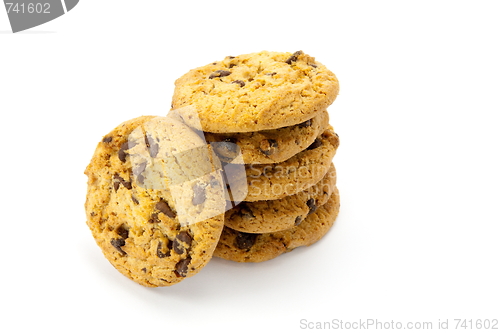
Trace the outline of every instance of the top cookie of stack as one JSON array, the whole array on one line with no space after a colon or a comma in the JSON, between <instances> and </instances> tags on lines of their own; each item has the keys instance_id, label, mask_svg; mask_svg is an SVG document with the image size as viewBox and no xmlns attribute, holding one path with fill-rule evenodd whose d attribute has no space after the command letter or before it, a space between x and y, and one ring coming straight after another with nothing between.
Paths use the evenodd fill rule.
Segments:
<instances>
[{"instance_id":1,"label":"top cookie of stack","mask_svg":"<svg viewBox=\"0 0 500 333\"><path fill-rule=\"evenodd\" d=\"M264 52L248 54L235 57L229 56L222 60L190 71L176 80L172 104L174 110L188 105L195 108L201 123L201 131L219 133L249 132L275 129L303 123L324 111L335 99L339 90L339 84L335 75L323 65L310 56L300 51L292 53ZM185 120L190 126L199 127L194 123Z\"/></svg>"}]
</instances>

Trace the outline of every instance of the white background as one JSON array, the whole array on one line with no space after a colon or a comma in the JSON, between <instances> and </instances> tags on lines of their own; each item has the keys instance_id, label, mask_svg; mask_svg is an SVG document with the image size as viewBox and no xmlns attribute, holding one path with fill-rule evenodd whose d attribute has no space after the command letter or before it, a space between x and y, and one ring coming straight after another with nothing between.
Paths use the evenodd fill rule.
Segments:
<instances>
[{"instance_id":1,"label":"white background","mask_svg":"<svg viewBox=\"0 0 500 333\"><path fill-rule=\"evenodd\" d=\"M69 14L23 33L11 34L6 12L0 6L1 222L0 330L4 332L161 332L200 329L241 332L282 332L303 331L302 326L333 320L430 321L449 320L449 332L454 330L456 319L500 319L500 157L500 39L499 1L154 1L82 0ZM121 276L104 258L86 226L83 206L86 192L86 177L83 172L99 139L121 122L142 115L165 115L169 109L175 79L192 68L233 55L261 51L306 51L335 72L341 83L341 93L330 109L331 120L342 141L335 159L342 207L334 228L318 243L261 264L243 264L214 259L197 275L171 287L147 289Z\"/></svg>"}]
</instances>

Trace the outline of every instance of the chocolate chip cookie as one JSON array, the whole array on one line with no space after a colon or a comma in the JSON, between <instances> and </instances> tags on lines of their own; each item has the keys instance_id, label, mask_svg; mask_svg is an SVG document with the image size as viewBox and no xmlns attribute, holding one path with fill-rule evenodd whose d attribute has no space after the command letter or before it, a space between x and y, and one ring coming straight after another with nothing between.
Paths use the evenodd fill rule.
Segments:
<instances>
[{"instance_id":1,"label":"chocolate chip cookie","mask_svg":"<svg viewBox=\"0 0 500 333\"><path fill-rule=\"evenodd\" d=\"M324 176L330 167L331 161L334 156L339 145L339 139L337 134L333 132L333 128L330 125L309 147L284 162L273 164L245 165L248 189L248 193L243 201L275 200L298 193L319 182Z\"/></svg>"},{"instance_id":2,"label":"chocolate chip cookie","mask_svg":"<svg viewBox=\"0 0 500 333\"><path fill-rule=\"evenodd\" d=\"M308 246L316 242L322 238L332 226L338 214L340 206L340 200L338 191L336 187L328 201L307 217L298 225L290 229L278 232L257 234L251 233L245 233L233 230L225 226L213 256L229 260L240 262L260 262L272 259L282 254L290 251L300 246Z\"/></svg>"},{"instance_id":3,"label":"chocolate chip cookie","mask_svg":"<svg viewBox=\"0 0 500 333\"><path fill-rule=\"evenodd\" d=\"M273 130L260 131L256 132L232 133L205 133L206 141L215 142L214 149L222 161L233 163L234 157L239 153L232 148L235 143L239 148L243 157L244 164L260 164L279 163L285 161L306 148L313 143L316 138L327 128L329 121L329 116L327 111L323 111L316 116L300 124L295 125Z\"/></svg>"},{"instance_id":4,"label":"chocolate chip cookie","mask_svg":"<svg viewBox=\"0 0 500 333\"><path fill-rule=\"evenodd\" d=\"M123 123L107 134L97 146L93 157L85 172L88 177L88 190L85 206L88 226L104 255L116 269L132 280L142 285L151 287L172 285L197 273L211 258L223 227L223 214L225 207L225 188L218 163L205 141L185 125L164 117L143 116Z\"/></svg>"},{"instance_id":5,"label":"chocolate chip cookie","mask_svg":"<svg viewBox=\"0 0 500 333\"><path fill-rule=\"evenodd\" d=\"M318 183L299 193L276 200L249 202L243 202L234 208L226 212L224 225L234 230L249 233L267 233L281 231L292 228L301 223L308 216L313 213L329 199L335 189L336 181L336 173L333 163L323 179Z\"/></svg>"},{"instance_id":6,"label":"chocolate chip cookie","mask_svg":"<svg viewBox=\"0 0 500 333\"><path fill-rule=\"evenodd\" d=\"M229 56L222 60L192 70L176 80L172 103L173 109L191 106L192 110L186 109L187 114L184 120L194 128L197 124L190 124L188 120L197 114L201 121L201 130L214 133L247 132L275 129L302 123L312 118L327 108L335 99L339 90L339 84L335 75L323 65L310 56L300 51L294 53L264 52L248 54L235 57Z\"/></svg>"}]
</instances>

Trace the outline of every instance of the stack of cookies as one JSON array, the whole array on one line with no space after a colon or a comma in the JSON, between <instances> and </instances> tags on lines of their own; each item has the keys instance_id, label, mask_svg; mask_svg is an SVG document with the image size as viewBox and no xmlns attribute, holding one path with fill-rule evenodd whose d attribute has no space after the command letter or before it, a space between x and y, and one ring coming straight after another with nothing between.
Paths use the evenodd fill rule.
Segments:
<instances>
[{"instance_id":1,"label":"stack of cookies","mask_svg":"<svg viewBox=\"0 0 500 333\"><path fill-rule=\"evenodd\" d=\"M177 80L172 105L173 110L178 110L187 124L202 131L223 163L244 163L246 182L245 196L230 204L224 218L224 229L214 254L218 257L240 262L258 262L268 260L299 246L309 245L320 239L333 224L339 209L339 197L336 185L336 173L332 161L339 144L338 136L330 125L327 107L335 100L340 86L335 75L312 57L299 51L294 53L262 52L227 58L192 70Z\"/></svg>"},{"instance_id":2,"label":"stack of cookies","mask_svg":"<svg viewBox=\"0 0 500 333\"><path fill-rule=\"evenodd\" d=\"M329 124L327 108L336 98L339 88L335 75L311 57L301 52L293 53L262 52L224 59L190 71L176 81L171 111L167 117L143 116L123 122L101 139L85 172L88 177L88 189L85 205L87 224L104 255L115 268L131 280L148 287L169 286L197 273L215 256L239 262L256 262L268 260L297 247L311 244L319 240L333 224L339 209L339 196L336 186L336 173L331 161L339 144L338 137Z\"/></svg>"}]
</instances>

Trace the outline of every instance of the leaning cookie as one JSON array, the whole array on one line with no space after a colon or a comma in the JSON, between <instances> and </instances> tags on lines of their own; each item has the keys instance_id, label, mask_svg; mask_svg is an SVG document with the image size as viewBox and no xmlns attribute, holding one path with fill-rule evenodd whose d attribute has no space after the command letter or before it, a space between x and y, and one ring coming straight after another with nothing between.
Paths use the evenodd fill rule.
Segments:
<instances>
[{"instance_id":1,"label":"leaning cookie","mask_svg":"<svg viewBox=\"0 0 500 333\"><path fill-rule=\"evenodd\" d=\"M299 224L308 216L313 213L320 207L325 204L332 194L335 188L336 180L336 173L333 163L323 179L318 183L299 193L276 200L272 200L251 202L243 202L234 208L225 213L225 226L237 231L249 233L265 233L281 231L290 229Z\"/></svg>"},{"instance_id":2,"label":"leaning cookie","mask_svg":"<svg viewBox=\"0 0 500 333\"><path fill-rule=\"evenodd\" d=\"M243 201L275 200L298 193L319 182L327 172L330 167L331 161L334 156L339 145L339 138L337 134L333 132L333 128L330 125L309 147L284 162L273 164L245 165L248 190L247 194Z\"/></svg>"},{"instance_id":3,"label":"leaning cookie","mask_svg":"<svg viewBox=\"0 0 500 333\"><path fill-rule=\"evenodd\" d=\"M176 80L172 103L172 109L184 108L185 121L191 126L204 131L214 133L247 132L275 129L298 124L310 119L324 110L335 100L339 90L339 84L335 75L323 65L310 56L300 51L294 53L264 52L248 54L231 57L192 70ZM201 128L198 128L197 117L201 122ZM196 118L196 122L190 123L190 119Z\"/></svg>"},{"instance_id":4,"label":"leaning cookie","mask_svg":"<svg viewBox=\"0 0 500 333\"><path fill-rule=\"evenodd\" d=\"M260 262L272 259L282 254L301 246L308 246L316 242L322 238L332 226L339 212L340 204L339 191L335 188L329 200L310 215L299 225L287 230L278 232L258 234L244 233L225 227L213 256L233 261L240 262Z\"/></svg>"},{"instance_id":5,"label":"leaning cookie","mask_svg":"<svg viewBox=\"0 0 500 333\"><path fill-rule=\"evenodd\" d=\"M327 128L329 121L329 116L326 110L316 116L300 124L272 130L254 132L232 133L205 133L206 141L214 142L213 146L215 151L223 161L233 163L235 157L239 152L234 149L234 143L238 146L242 155L242 160L247 164L260 164L279 163L285 161L306 148L313 143L316 138Z\"/></svg>"},{"instance_id":6,"label":"leaning cookie","mask_svg":"<svg viewBox=\"0 0 500 333\"><path fill-rule=\"evenodd\" d=\"M88 190L85 206L88 226L104 255L116 269L129 278L142 285L150 287L173 285L197 273L211 258L223 226L223 214L224 186L209 146L186 126L164 117L143 116L123 123L104 137L97 147L93 157L85 172L88 177ZM184 168L183 163L189 163L189 168Z\"/></svg>"}]
</instances>

